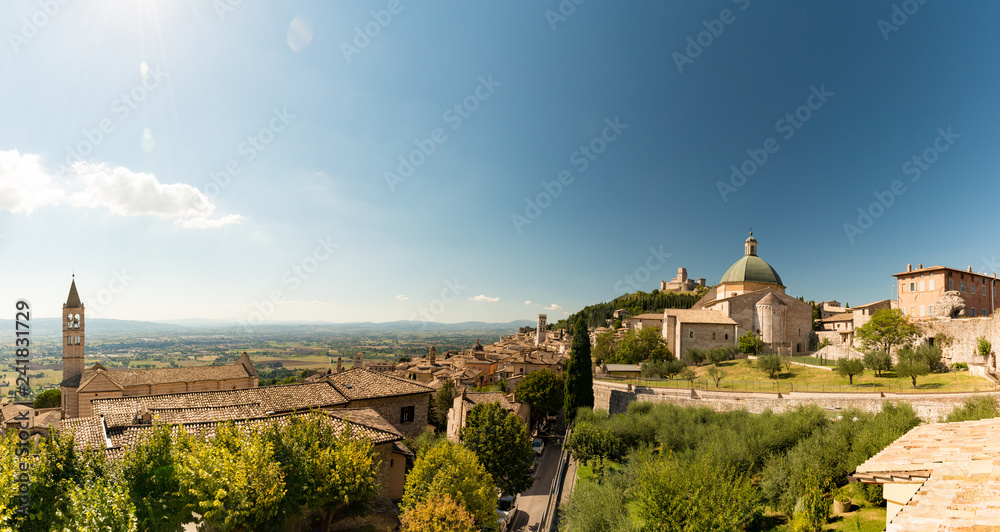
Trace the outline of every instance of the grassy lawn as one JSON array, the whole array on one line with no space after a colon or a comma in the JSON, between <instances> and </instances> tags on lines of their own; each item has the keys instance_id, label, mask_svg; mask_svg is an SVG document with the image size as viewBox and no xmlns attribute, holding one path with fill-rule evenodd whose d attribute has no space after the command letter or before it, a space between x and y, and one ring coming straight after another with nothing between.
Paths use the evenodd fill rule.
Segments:
<instances>
[{"instance_id":1,"label":"grassy lawn","mask_svg":"<svg viewBox=\"0 0 1000 532\"><path fill-rule=\"evenodd\" d=\"M836 361L828 359L820 359L816 357L810 356L794 356L790 357L786 357L793 361L805 364L820 366L832 367L836 367Z\"/></svg>"},{"instance_id":2,"label":"grassy lawn","mask_svg":"<svg viewBox=\"0 0 1000 532\"><path fill-rule=\"evenodd\" d=\"M912 388L910 378L899 379L891 372L883 372L881 377L876 377L874 373L866 370L863 375L854 377L854 385L848 385L848 380L831 371L793 365L790 371L782 372L777 379L769 379L765 373L747 364L745 360L723 362L719 365L726 373L718 388L724 390L775 392L802 391L851 392L893 392L902 393L965 392L999 390L990 380L970 375L968 371L930 374L917 378L917 388ZM669 380L629 379L635 385L682 388L691 388L688 382L676 378ZM693 386L700 389L718 389L707 373L710 364L694 368L697 376Z\"/></svg>"},{"instance_id":3,"label":"grassy lawn","mask_svg":"<svg viewBox=\"0 0 1000 532\"><path fill-rule=\"evenodd\" d=\"M843 514L831 515L827 525L823 527L823 532L832 531L855 532L879 532L885 529L886 507L868 507L860 508L856 506L851 511ZM770 512L765 518L764 530L771 532L790 532L792 529L783 515Z\"/></svg>"}]
</instances>

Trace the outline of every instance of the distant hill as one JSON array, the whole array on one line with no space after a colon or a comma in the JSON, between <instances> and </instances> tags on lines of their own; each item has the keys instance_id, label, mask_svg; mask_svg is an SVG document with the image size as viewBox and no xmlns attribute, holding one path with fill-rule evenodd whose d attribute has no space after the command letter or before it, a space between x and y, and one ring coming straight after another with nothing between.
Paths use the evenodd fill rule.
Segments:
<instances>
[{"instance_id":1,"label":"distant hill","mask_svg":"<svg viewBox=\"0 0 1000 532\"><path fill-rule=\"evenodd\" d=\"M381 323L367 322L343 323L319 322L269 322L253 326L253 330L268 331L308 330L316 332L345 333L371 331L404 332L462 332L479 331L511 334L521 327L535 325L531 320L517 320L504 323L491 323L475 321L456 323L445 323L418 321L397 321ZM247 329L232 321L203 319L173 320L167 322L90 318L85 323L87 334L96 336L115 335L137 335L157 333L182 333L187 332L204 334L209 332L224 333L246 333ZM56 337L61 334L61 318L37 318L30 320L31 335ZM14 331L14 320L0 320L0 330Z\"/></svg>"},{"instance_id":2,"label":"distant hill","mask_svg":"<svg viewBox=\"0 0 1000 532\"><path fill-rule=\"evenodd\" d=\"M569 316L568 323L572 324L581 315L585 317L589 328L604 327L609 319L613 319L613 312L618 309L627 309L632 316L644 313L662 312L666 308L689 309L700 299L699 295L689 292L663 292L655 291L648 293L639 291L635 293L622 295L610 301L584 307L582 310Z\"/></svg>"}]
</instances>

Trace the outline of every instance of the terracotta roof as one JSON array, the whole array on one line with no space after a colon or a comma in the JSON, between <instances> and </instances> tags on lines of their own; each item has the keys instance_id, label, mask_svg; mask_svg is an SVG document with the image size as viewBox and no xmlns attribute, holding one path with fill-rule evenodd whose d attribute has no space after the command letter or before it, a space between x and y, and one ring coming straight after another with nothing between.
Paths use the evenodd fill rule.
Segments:
<instances>
[{"instance_id":1,"label":"terracotta roof","mask_svg":"<svg viewBox=\"0 0 1000 532\"><path fill-rule=\"evenodd\" d=\"M736 322L731 318L725 315L722 311L710 310L678 309L666 309L663 316L676 316L679 323L708 323L732 325L736 325Z\"/></svg>"},{"instance_id":2,"label":"terracotta roof","mask_svg":"<svg viewBox=\"0 0 1000 532\"><path fill-rule=\"evenodd\" d=\"M245 417L238 414L232 417L210 421L198 422L170 423L175 434L181 427L189 433L212 437L221 423L231 422L238 428L245 430L271 423L285 425L294 416L318 415L329 421L337 432L350 425L355 435L364 437L376 444L396 442L403 440L403 435L372 409L339 409L335 412L327 411L317 411L290 413L273 416L263 416ZM144 434L153 428L153 424L130 424L120 425L106 423L105 416L95 415L90 417L65 420L60 424L60 430L72 432L77 446L104 449L110 458L116 458L122 456L125 450L135 445Z\"/></svg>"},{"instance_id":3,"label":"terracotta roof","mask_svg":"<svg viewBox=\"0 0 1000 532\"><path fill-rule=\"evenodd\" d=\"M153 411L166 411L164 410L232 407L240 405L259 405L263 412L284 412L341 405L348 403L346 398L327 382L320 382L281 386L274 386L235 390L212 391L102 399L96 399L92 401L94 415L115 413L133 415L144 408Z\"/></svg>"},{"instance_id":4,"label":"terracotta roof","mask_svg":"<svg viewBox=\"0 0 1000 532\"><path fill-rule=\"evenodd\" d=\"M779 298L778 298L775 292L771 291L756 303L758 305L769 305L788 306Z\"/></svg>"},{"instance_id":5,"label":"terracotta roof","mask_svg":"<svg viewBox=\"0 0 1000 532\"><path fill-rule=\"evenodd\" d=\"M845 313L837 314L820 320L818 321L825 322L840 322L853 321L854 317L852 312L847 312Z\"/></svg>"},{"instance_id":6,"label":"terracotta roof","mask_svg":"<svg viewBox=\"0 0 1000 532\"><path fill-rule=\"evenodd\" d=\"M465 402L475 405L486 403L491 403L495 402L500 404L503 408L516 414L524 404L520 402L511 402L503 393L497 392L467 392L463 395Z\"/></svg>"},{"instance_id":7,"label":"terracotta roof","mask_svg":"<svg viewBox=\"0 0 1000 532\"><path fill-rule=\"evenodd\" d=\"M349 400L358 400L434 392L432 388L409 380L360 368L354 368L343 372L331 374L328 378L329 383L340 393Z\"/></svg>"},{"instance_id":8,"label":"terracotta roof","mask_svg":"<svg viewBox=\"0 0 1000 532\"><path fill-rule=\"evenodd\" d=\"M935 423L916 427L857 468L854 478L867 483L923 483L914 496L890 522L887 531L911 531L932 530L936 531L997 529L1000 525L1000 418L955 423Z\"/></svg>"}]
</instances>

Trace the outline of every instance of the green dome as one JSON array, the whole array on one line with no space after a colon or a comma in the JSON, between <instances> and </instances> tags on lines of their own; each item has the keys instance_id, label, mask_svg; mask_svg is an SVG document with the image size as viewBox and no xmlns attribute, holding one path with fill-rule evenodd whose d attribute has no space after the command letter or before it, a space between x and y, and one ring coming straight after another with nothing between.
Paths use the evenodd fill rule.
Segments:
<instances>
[{"instance_id":1,"label":"green dome","mask_svg":"<svg viewBox=\"0 0 1000 532\"><path fill-rule=\"evenodd\" d=\"M755 255L748 255L741 258L728 269L723 276L720 283L739 282L747 282L770 283L784 286L778 274L766 261Z\"/></svg>"}]
</instances>

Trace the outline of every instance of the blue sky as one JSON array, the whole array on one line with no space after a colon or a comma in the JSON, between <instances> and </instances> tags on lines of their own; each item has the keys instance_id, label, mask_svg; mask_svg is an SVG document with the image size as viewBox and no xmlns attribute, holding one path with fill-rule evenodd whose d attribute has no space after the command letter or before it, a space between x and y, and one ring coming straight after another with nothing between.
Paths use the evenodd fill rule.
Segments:
<instances>
[{"instance_id":1,"label":"blue sky","mask_svg":"<svg viewBox=\"0 0 1000 532\"><path fill-rule=\"evenodd\" d=\"M90 316L110 318L371 321L406 319L509 321L547 312L551 320L636 287L649 291L682 267L713 284L740 255L750 226L792 295L859 304L892 296L892 274L918 263L997 271L1000 244L993 233L998 182L1000 16L992 2L786 2L779 6L756 0L693 2L520 1L506 3L382 1L358 2L173 2L157 0L16 0L0 5L0 124L0 301L29 298L39 316L57 316L73 271ZM734 177L731 166L753 173Z\"/></svg>"}]
</instances>

